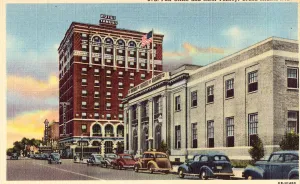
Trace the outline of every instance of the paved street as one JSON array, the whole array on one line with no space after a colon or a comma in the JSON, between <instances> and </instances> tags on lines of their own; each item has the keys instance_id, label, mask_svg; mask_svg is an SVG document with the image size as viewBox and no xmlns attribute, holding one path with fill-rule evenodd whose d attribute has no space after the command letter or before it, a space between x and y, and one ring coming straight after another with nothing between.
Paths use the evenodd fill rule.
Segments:
<instances>
[{"instance_id":1,"label":"paved street","mask_svg":"<svg viewBox=\"0 0 300 184\"><path fill-rule=\"evenodd\" d=\"M89 167L84 164L79 164L73 163L73 160L61 160L64 162L60 165L52 164L48 164L46 160L23 159L25 160L7 160L7 180L177 180L181 179L176 175L172 174L166 174L160 173L154 174L146 173L136 173L132 170L119 170L109 169L93 166L89 166Z\"/></svg>"}]
</instances>

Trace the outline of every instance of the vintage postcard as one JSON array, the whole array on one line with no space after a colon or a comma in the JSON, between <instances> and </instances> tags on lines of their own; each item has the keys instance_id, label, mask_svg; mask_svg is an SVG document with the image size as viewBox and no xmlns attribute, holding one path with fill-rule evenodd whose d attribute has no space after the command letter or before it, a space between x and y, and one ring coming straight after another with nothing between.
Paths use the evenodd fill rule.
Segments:
<instances>
[{"instance_id":1,"label":"vintage postcard","mask_svg":"<svg viewBox=\"0 0 300 184\"><path fill-rule=\"evenodd\" d=\"M83 182L97 180L124 182L132 181L157 183L165 180L180 182L189 182L197 180L206 183L223 182L255 183L247 180L263 180L268 183L295 184L299 181L299 80L298 3L294 1L211 1L142 0L135 1L47 2L5 2L3 6L4 23L3 27L5 43L3 47L5 62L3 66L5 110L2 148L3 161L2 180L7 183L40 181L61 182Z\"/></svg>"}]
</instances>

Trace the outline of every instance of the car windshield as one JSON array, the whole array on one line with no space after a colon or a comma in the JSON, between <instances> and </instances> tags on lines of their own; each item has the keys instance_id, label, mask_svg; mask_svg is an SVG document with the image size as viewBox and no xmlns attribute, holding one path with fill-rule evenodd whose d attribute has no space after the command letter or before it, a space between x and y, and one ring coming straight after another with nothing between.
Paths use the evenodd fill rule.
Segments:
<instances>
[{"instance_id":1,"label":"car windshield","mask_svg":"<svg viewBox=\"0 0 300 184\"><path fill-rule=\"evenodd\" d=\"M101 160L103 158L99 155L96 155L95 158L97 160Z\"/></svg>"},{"instance_id":2,"label":"car windshield","mask_svg":"<svg viewBox=\"0 0 300 184\"><path fill-rule=\"evenodd\" d=\"M214 161L229 161L229 160L226 156L220 155L216 155L214 156L213 157Z\"/></svg>"},{"instance_id":3,"label":"car windshield","mask_svg":"<svg viewBox=\"0 0 300 184\"><path fill-rule=\"evenodd\" d=\"M106 157L111 158L116 158L118 156L114 154L108 154L110 155L106 155Z\"/></svg>"},{"instance_id":4,"label":"car windshield","mask_svg":"<svg viewBox=\"0 0 300 184\"><path fill-rule=\"evenodd\" d=\"M60 158L60 155L58 154L52 154L54 158Z\"/></svg>"},{"instance_id":5,"label":"car windshield","mask_svg":"<svg viewBox=\"0 0 300 184\"><path fill-rule=\"evenodd\" d=\"M156 154L156 158L167 158L167 156L163 154Z\"/></svg>"},{"instance_id":6,"label":"car windshield","mask_svg":"<svg viewBox=\"0 0 300 184\"><path fill-rule=\"evenodd\" d=\"M132 159L132 156L128 155L124 155L123 158L124 159Z\"/></svg>"}]
</instances>

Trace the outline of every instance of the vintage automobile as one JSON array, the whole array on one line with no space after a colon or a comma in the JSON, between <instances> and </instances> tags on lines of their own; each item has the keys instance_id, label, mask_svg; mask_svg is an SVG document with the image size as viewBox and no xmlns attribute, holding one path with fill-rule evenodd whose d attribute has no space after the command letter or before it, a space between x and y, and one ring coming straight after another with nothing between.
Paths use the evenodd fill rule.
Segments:
<instances>
[{"instance_id":1,"label":"vintage automobile","mask_svg":"<svg viewBox=\"0 0 300 184\"><path fill-rule=\"evenodd\" d=\"M18 154L16 153L12 153L11 157L10 155L10 160L18 160Z\"/></svg>"},{"instance_id":2,"label":"vintage automobile","mask_svg":"<svg viewBox=\"0 0 300 184\"><path fill-rule=\"evenodd\" d=\"M57 164L62 164L61 160L60 155L59 153L51 153L49 156L48 160L48 164L56 163Z\"/></svg>"},{"instance_id":3,"label":"vintage automobile","mask_svg":"<svg viewBox=\"0 0 300 184\"><path fill-rule=\"evenodd\" d=\"M104 158L99 154L90 154L92 155L88 158L87 162L87 166L91 165L94 166L94 165L99 166L103 163L100 162L104 160Z\"/></svg>"},{"instance_id":4,"label":"vintage automobile","mask_svg":"<svg viewBox=\"0 0 300 184\"><path fill-rule=\"evenodd\" d=\"M104 160L101 161L101 166L106 168L110 166L112 166L111 163L113 161L116 159L117 159L117 155L113 153L109 153L104 155Z\"/></svg>"},{"instance_id":5,"label":"vintage automobile","mask_svg":"<svg viewBox=\"0 0 300 184\"><path fill-rule=\"evenodd\" d=\"M154 172L163 172L167 174L169 173L172 168L170 161L167 155L168 154L166 154L162 152L148 151L150 152L144 152L141 159L140 157L135 163L134 168L135 172L139 172L139 170L149 170L151 174Z\"/></svg>"},{"instance_id":6,"label":"vintage automobile","mask_svg":"<svg viewBox=\"0 0 300 184\"><path fill-rule=\"evenodd\" d=\"M132 169L134 168L135 160L132 155L128 154L119 154L117 157L117 159L112 161L111 163L114 169L116 169L116 168L120 170L124 168L125 169Z\"/></svg>"},{"instance_id":7,"label":"vintage automobile","mask_svg":"<svg viewBox=\"0 0 300 184\"><path fill-rule=\"evenodd\" d=\"M252 179L299 179L299 151L279 151L271 154L268 160L264 161L258 161L252 166L250 165L246 167L242 174L243 178L251 180Z\"/></svg>"},{"instance_id":8,"label":"vintage automobile","mask_svg":"<svg viewBox=\"0 0 300 184\"><path fill-rule=\"evenodd\" d=\"M232 166L227 156L221 153L215 152L209 152L207 153L200 154L194 155L194 156L192 160L188 160L183 164L178 167L178 174L180 178L184 178L184 176L198 176L200 179L205 180L209 178L215 178L230 179L230 176L234 176L232 169Z\"/></svg>"}]
</instances>

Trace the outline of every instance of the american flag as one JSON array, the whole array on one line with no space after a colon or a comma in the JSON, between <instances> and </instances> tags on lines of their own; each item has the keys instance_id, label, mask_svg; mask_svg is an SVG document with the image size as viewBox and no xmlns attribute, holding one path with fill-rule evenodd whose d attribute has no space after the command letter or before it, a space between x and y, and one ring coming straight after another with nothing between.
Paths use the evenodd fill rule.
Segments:
<instances>
[{"instance_id":1,"label":"american flag","mask_svg":"<svg viewBox=\"0 0 300 184\"><path fill-rule=\"evenodd\" d=\"M152 42L153 38L153 33L151 30L150 32L143 36L142 38L142 42L141 46L144 47L146 45L147 45Z\"/></svg>"}]
</instances>

